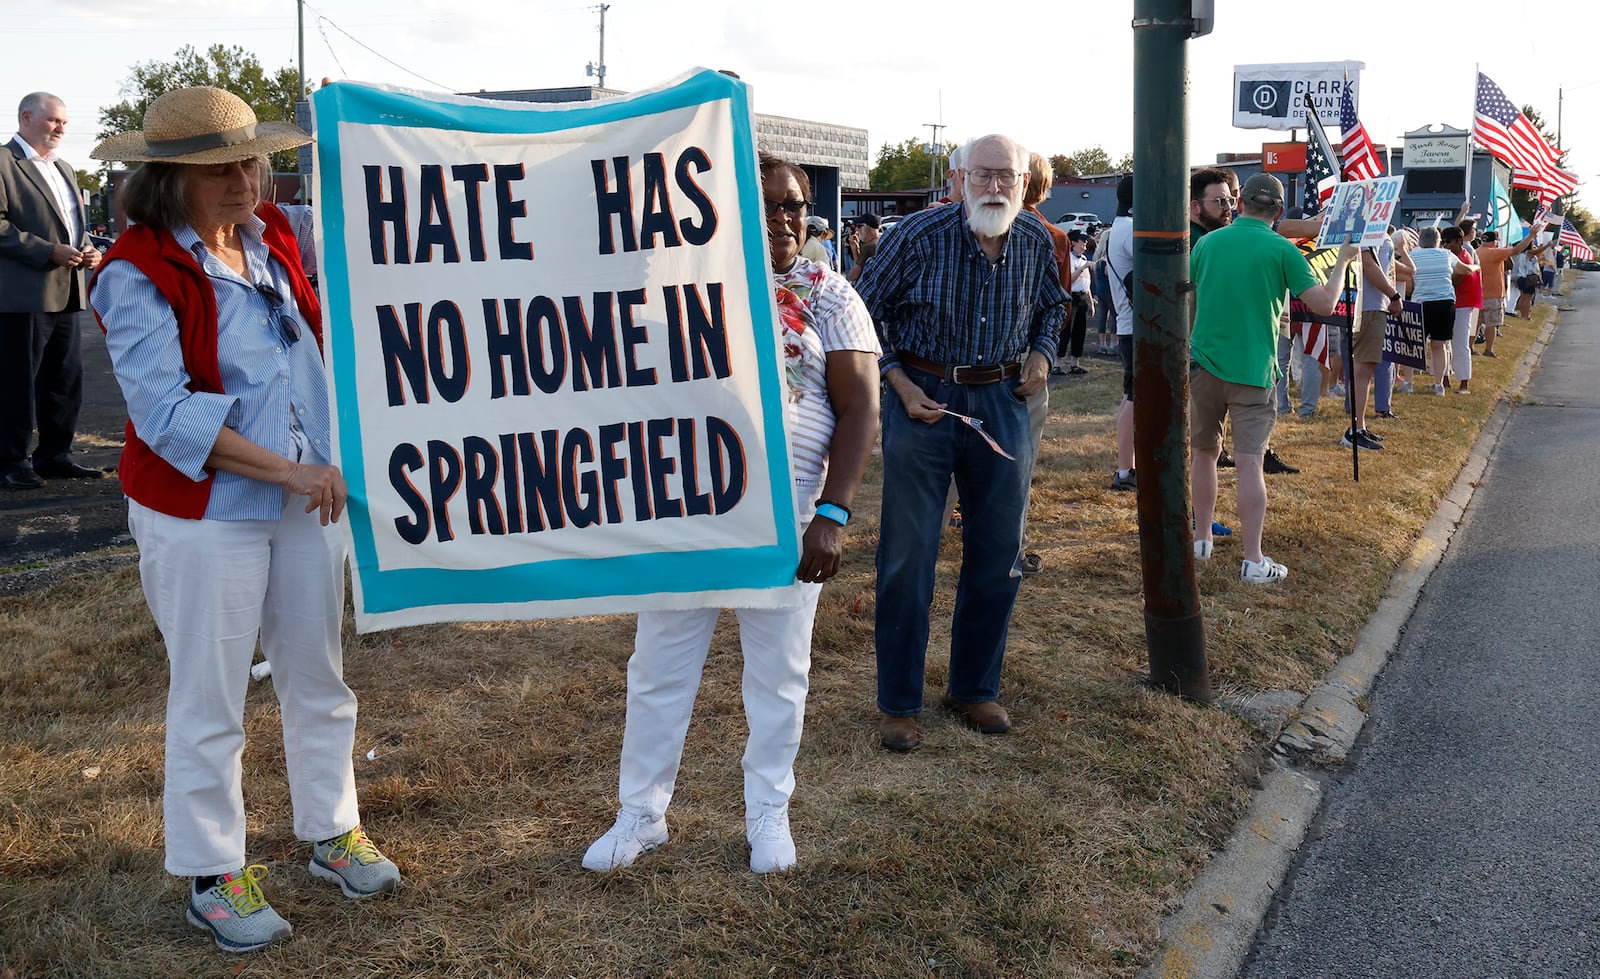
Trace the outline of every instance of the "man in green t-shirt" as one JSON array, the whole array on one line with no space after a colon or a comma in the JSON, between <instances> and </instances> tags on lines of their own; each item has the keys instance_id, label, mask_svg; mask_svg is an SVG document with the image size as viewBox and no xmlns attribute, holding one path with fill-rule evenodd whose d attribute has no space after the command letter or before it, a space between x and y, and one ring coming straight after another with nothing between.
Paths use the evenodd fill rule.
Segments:
<instances>
[{"instance_id":1,"label":"man in green t-shirt","mask_svg":"<svg viewBox=\"0 0 1600 979\"><path fill-rule=\"evenodd\" d=\"M1209 532L1217 496L1217 464L1225 418L1231 418L1237 471L1237 502L1244 558L1240 578L1251 583L1271 583L1287 577L1287 568L1262 554L1261 541L1267 499L1262 460L1276 420L1271 391L1276 378L1278 321L1290 294L1294 294L1319 314L1330 315L1338 302L1346 267L1360 254L1356 245L1345 244L1325 282L1315 277L1298 248L1271 228L1283 211L1283 187L1271 174L1257 174L1240 191L1240 216L1232 223L1209 233L1193 245L1190 262L1197 309L1191 339L1191 490L1196 530L1195 557L1207 560L1213 551Z\"/></svg>"}]
</instances>

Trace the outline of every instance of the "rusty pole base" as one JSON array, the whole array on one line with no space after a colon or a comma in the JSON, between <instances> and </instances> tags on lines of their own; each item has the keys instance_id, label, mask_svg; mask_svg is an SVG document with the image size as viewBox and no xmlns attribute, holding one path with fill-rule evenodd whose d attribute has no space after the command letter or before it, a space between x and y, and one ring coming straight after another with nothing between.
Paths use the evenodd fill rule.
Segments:
<instances>
[{"instance_id":1,"label":"rusty pole base","mask_svg":"<svg viewBox=\"0 0 1600 979\"><path fill-rule=\"evenodd\" d=\"M1146 610L1145 618L1150 674L1149 683L1156 689L1204 704L1210 704L1215 700L1210 684L1204 641L1204 622L1200 611L1180 618L1162 618Z\"/></svg>"}]
</instances>

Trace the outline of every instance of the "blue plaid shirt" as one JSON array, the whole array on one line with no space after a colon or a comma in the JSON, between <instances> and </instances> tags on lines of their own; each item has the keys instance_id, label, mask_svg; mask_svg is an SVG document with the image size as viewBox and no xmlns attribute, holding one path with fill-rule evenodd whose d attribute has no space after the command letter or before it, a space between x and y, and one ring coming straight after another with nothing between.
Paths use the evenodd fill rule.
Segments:
<instances>
[{"instance_id":1,"label":"blue plaid shirt","mask_svg":"<svg viewBox=\"0 0 1600 979\"><path fill-rule=\"evenodd\" d=\"M885 353L880 360L880 373L899 365L898 351L948 365L988 365L1023 360L1030 349L1053 359L1069 296L1061 286L1051 237L1038 219L1024 211L1014 221L998 262L991 263L967 225L965 205L944 205L908 216L881 243L856 287L877 325Z\"/></svg>"}]
</instances>

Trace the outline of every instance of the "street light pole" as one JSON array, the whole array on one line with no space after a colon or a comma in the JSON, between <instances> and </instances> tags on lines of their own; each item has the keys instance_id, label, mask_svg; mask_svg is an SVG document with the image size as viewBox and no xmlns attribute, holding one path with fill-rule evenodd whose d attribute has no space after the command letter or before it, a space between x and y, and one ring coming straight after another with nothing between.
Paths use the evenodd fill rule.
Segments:
<instances>
[{"instance_id":1,"label":"street light pole","mask_svg":"<svg viewBox=\"0 0 1600 979\"><path fill-rule=\"evenodd\" d=\"M1137 173L1133 208L1134 420L1139 532L1150 681L1156 688L1204 703L1212 699L1193 553L1189 497L1188 426L1189 307L1187 70L1186 46L1189 36L1209 30L1209 10L1197 18L1198 8L1210 5L1188 0L1134 0L1134 157Z\"/></svg>"},{"instance_id":2,"label":"street light pole","mask_svg":"<svg viewBox=\"0 0 1600 979\"><path fill-rule=\"evenodd\" d=\"M939 140L939 131L946 127L942 124L924 124L926 128L933 129L933 139L929 145L930 165L930 188L938 188L940 184L939 175L939 161L942 155L942 145Z\"/></svg>"}]
</instances>

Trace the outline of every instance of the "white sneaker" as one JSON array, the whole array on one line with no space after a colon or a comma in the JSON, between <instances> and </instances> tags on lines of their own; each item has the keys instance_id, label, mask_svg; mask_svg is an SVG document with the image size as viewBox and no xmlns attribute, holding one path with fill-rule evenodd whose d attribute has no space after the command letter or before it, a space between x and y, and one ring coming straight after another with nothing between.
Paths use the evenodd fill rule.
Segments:
<instances>
[{"instance_id":1,"label":"white sneaker","mask_svg":"<svg viewBox=\"0 0 1600 979\"><path fill-rule=\"evenodd\" d=\"M1195 540L1193 543L1193 552L1195 560L1207 560L1211 558L1213 553L1213 541L1209 540Z\"/></svg>"},{"instance_id":2,"label":"white sneaker","mask_svg":"<svg viewBox=\"0 0 1600 979\"><path fill-rule=\"evenodd\" d=\"M751 848L750 865L752 872L764 874L792 869L797 861L795 846L790 831L786 806L782 809L765 810L759 817L747 818L747 838Z\"/></svg>"},{"instance_id":3,"label":"white sneaker","mask_svg":"<svg viewBox=\"0 0 1600 979\"><path fill-rule=\"evenodd\" d=\"M623 810L619 812L615 824L589 847L582 861L582 866L590 871L604 872L630 866L643 854L653 850L667 842L669 834L664 818L648 821L643 817Z\"/></svg>"},{"instance_id":4,"label":"white sneaker","mask_svg":"<svg viewBox=\"0 0 1600 979\"><path fill-rule=\"evenodd\" d=\"M1289 572L1285 565L1273 561L1270 557L1264 555L1260 563L1247 560L1242 561L1240 580L1250 583L1274 583L1285 579Z\"/></svg>"}]
</instances>

